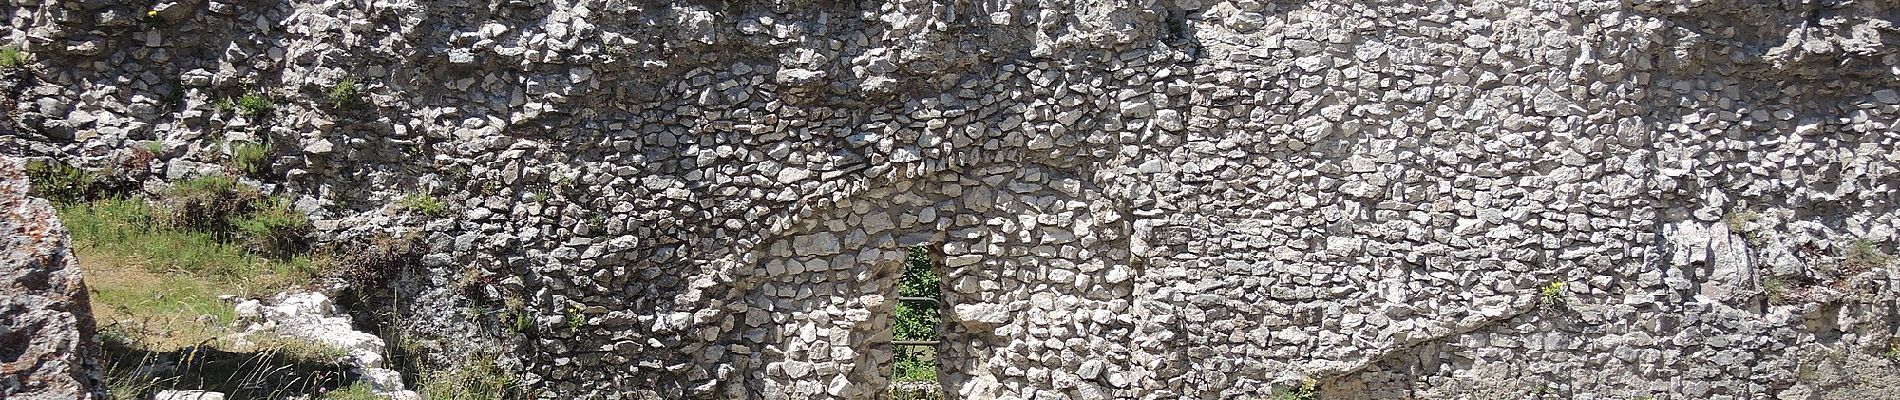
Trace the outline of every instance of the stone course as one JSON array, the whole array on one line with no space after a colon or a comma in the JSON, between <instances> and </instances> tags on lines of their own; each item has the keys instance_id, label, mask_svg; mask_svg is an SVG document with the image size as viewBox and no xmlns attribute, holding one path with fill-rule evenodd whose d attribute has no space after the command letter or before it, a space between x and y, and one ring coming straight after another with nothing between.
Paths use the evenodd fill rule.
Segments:
<instances>
[{"instance_id":1,"label":"stone course","mask_svg":"<svg viewBox=\"0 0 1900 400\"><path fill-rule=\"evenodd\" d=\"M1892 265L1847 255L1894 252L1900 181L1900 50L1895 2L1153 0L781 2L474 1L162 2L11 0L9 37L34 54L33 75L8 82L18 96L0 152L59 158L152 184L218 170L232 143L268 143L269 167L246 180L311 212L326 243L414 233L425 243L420 269L395 276L406 329L465 355L492 351L543 398L869 398L888 387L894 284L907 245L930 245L947 282L943 386L958 399L1261 398L1315 381L1325 398L1669 398L1691 399L1900 397L1887 353L1896 348ZM418 192L446 201L449 215L429 216L396 205ZM273 99L267 116L216 105L251 91ZM338 105L323 95L345 79L361 85L361 98ZM148 140L163 147L153 159L130 157Z\"/></svg>"}]
</instances>

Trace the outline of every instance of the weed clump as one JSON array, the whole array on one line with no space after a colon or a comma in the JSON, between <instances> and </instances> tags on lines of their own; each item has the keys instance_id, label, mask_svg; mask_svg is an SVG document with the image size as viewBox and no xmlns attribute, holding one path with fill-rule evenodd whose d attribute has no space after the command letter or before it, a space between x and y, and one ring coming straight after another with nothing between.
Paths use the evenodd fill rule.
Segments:
<instances>
[{"instance_id":1,"label":"weed clump","mask_svg":"<svg viewBox=\"0 0 1900 400\"><path fill-rule=\"evenodd\" d=\"M434 217L443 217L448 215L450 211L446 203L426 193L412 193L405 196L397 202L402 209L410 210L423 215Z\"/></svg>"},{"instance_id":2,"label":"weed clump","mask_svg":"<svg viewBox=\"0 0 1900 400\"><path fill-rule=\"evenodd\" d=\"M26 167L26 174L30 183L30 194L56 202L67 203L93 199L102 195L106 188L99 176L91 172L61 162L29 161Z\"/></svg>"},{"instance_id":3,"label":"weed clump","mask_svg":"<svg viewBox=\"0 0 1900 400\"><path fill-rule=\"evenodd\" d=\"M250 212L231 221L239 233L246 248L254 253L268 257L281 258L304 252L306 248L305 240L312 227L306 215L293 209L289 200L281 197L271 197L256 204Z\"/></svg>"},{"instance_id":4,"label":"weed clump","mask_svg":"<svg viewBox=\"0 0 1900 400\"><path fill-rule=\"evenodd\" d=\"M29 63L27 55L21 48L16 45L8 45L0 48L0 70L12 70L26 67Z\"/></svg>"},{"instance_id":5,"label":"weed clump","mask_svg":"<svg viewBox=\"0 0 1900 400\"><path fill-rule=\"evenodd\" d=\"M325 91L325 96L332 106L339 108L352 105L361 100L361 89L354 78L346 78L334 84Z\"/></svg>"},{"instance_id":6,"label":"weed clump","mask_svg":"<svg viewBox=\"0 0 1900 400\"><path fill-rule=\"evenodd\" d=\"M492 357L484 355L476 355L457 368L426 372L418 391L423 398L436 399L497 400L507 398L517 390L516 378L496 365Z\"/></svg>"},{"instance_id":7,"label":"weed clump","mask_svg":"<svg viewBox=\"0 0 1900 400\"><path fill-rule=\"evenodd\" d=\"M1564 281L1552 281L1539 288L1540 296L1545 303L1551 305L1561 305L1565 303L1563 293L1567 285Z\"/></svg>"},{"instance_id":8,"label":"weed clump","mask_svg":"<svg viewBox=\"0 0 1900 400\"><path fill-rule=\"evenodd\" d=\"M1761 284L1762 294L1770 304L1783 304L1787 302L1790 289L1786 281L1780 277L1768 277L1763 280Z\"/></svg>"},{"instance_id":9,"label":"weed clump","mask_svg":"<svg viewBox=\"0 0 1900 400\"><path fill-rule=\"evenodd\" d=\"M178 182L164 192L156 202L154 216L160 224L174 227L201 230L221 234L231 231L230 220L249 210L250 204L264 197L254 189L238 183L235 178L224 175L202 175Z\"/></svg>"},{"instance_id":10,"label":"weed clump","mask_svg":"<svg viewBox=\"0 0 1900 400\"><path fill-rule=\"evenodd\" d=\"M244 114L251 117L256 118L263 117L273 110L274 106L270 98L258 92L249 92L241 96L235 103L236 108Z\"/></svg>"},{"instance_id":11,"label":"weed clump","mask_svg":"<svg viewBox=\"0 0 1900 400\"><path fill-rule=\"evenodd\" d=\"M1318 382L1311 378L1304 378L1298 386L1291 387L1274 395L1273 399L1278 400L1317 400L1320 398L1318 388Z\"/></svg>"},{"instance_id":12,"label":"weed clump","mask_svg":"<svg viewBox=\"0 0 1900 400\"><path fill-rule=\"evenodd\" d=\"M1884 266L1890 261L1889 257L1878 250L1873 241L1863 238L1854 241L1843 249L1841 264L1847 271L1861 271Z\"/></svg>"},{"instance_id":13,"label":"weed clump","mask_svg":"<svg viewBox=\"0 0 1900 400\"><path fill-rule=\"evenodd\" d=\"M265 143L242 142L230 144L231 154L229 159L230 167L247 175L255 176L267 170L267 160L269 153L269 145Z\"/></svg>"}]
</instances>

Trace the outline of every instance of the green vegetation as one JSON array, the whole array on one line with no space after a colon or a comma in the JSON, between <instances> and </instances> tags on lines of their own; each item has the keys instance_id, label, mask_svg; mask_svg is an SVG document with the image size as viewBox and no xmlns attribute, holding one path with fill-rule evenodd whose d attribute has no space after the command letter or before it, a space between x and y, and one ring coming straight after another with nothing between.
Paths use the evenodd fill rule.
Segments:
<instances>
[{"instance_id":1,"label":"green vegetation","mask_svg":"<svg viewBox=\"0 0 1900 400\"><path fill-rule=\"evenodd\" d=\"M361 100L361 89L354 78L346 78L334 84L326 90L325 95L332 106L339 108L354 104Z\"/></svg>"},{"instance_id":2,"label":"green vegetation","mask_svg":"<svg viewBox=\"0 0 1900 400\"><path fill-rule=\"evenodd\" d=\"M938 327L941 323L941 304L918 301L899 301L896 307L896 317L894 325L894 339L899 340L937 340L941 338ZM921 246L909 249L903 264L904 270L898 281L899 295L905 297L918 297L942 300L940 285L941 279L936 272L927 249ZM935 347L897 346L894 362L893 382L937 382L937 364Z\"/></svg>"},{"instance_id":3,"label":"green vegetation","mask_svg":"<svg viewBox=\"0 0 1900 400\"><path fill-rule=\"evenodd\" d=\"M83 204L69 204L58 206L59 217L73 235L77 250L89 259L96 258L126 267L134 267L146 273L181 273L192 277L207 278L222 284L221 290L237 289L235 294L266 295L295 282L301 282L314 273L317 265L307 256L264 257L241 246L220 239L211 232L162 224L152 216L157 210L138 199L107 199ZM203 301L214 302L216 296L208 296ZM168 296L177 300L181 296Z\"/></svg>"},{"instance_id":4,"label":"green vegetation","mask_svg":"<svg viewBox=\"0 0 1900 400\"><path fill-rule=\"evenodd\" d=\"M371 386L368 382L359 380L345 387L332 391L324 393L318 400L383 400L385 397L375 395Z\"/></svg>"},{"instance_id":5,"label":"green vegetation","mask_svg":"<svg viewBox=\"0 0 1900 400\"><path fill-rule=\"evenodd\" d=\"M1890 261L1888 256L1879 251L1871 240L1865 239L1857 239L1848 245L1843 251L1841 265L1846 271L1855 272L1884 266Z\"/></svg>"},{"instance_id":6,"label":"green vegetation","mask_svg":"<svg viewBox=\"0 0 1900 400\"><path fill-rule=\"evenodd\" d=\"M154 154L163 153L164 149L164 145L162 141L146 141L140 142L141 149Z\"/></svg>"},{"instance_id":7,"label":"green vegetation","mask_svg":"<svg viewBox=\"0 0 1900 400\"><path fill-rule=\"evenodd\" d=\"M1297 386L1276 393L1273 398L1276 400L1316 400L1320 399L1318 392L1318 382L1310 378L1306 378Z\"/></svg>"},{"instance_id":8,"label":"green vegetation","mask_svg":"<svg viewBox=\"0 0 1900 400\"><path fill-rule=\"evenodd\" d=\"M307 216L293 209L289 201L281 197L272 197L261 202L249 213L231 221L240 234L247 249L254 253L273 258L285 258L304 251L306 247L305 240L312 227Z\"/></svg>"},{"instance_id":9,"label":"green vegetation","mask_svg":"<svg viewBox=\"0 0 1900 400\"><path fill-rule=\"evenodd\" d=\"M1759 219L1760 215L1754 211L1750 210L1743 210L1730 213L1724 217L1724 221L1731 232L1740 233L1744 233L1750 231L1750 224Z\"/></svg>"},{"instance_id":10,"label":"green vegetation","mask_svg":"<svg viewBox=\"0 0 1900 400\"><path fill-rule=\"evenodd\" d=\"M87 279L93 313L100 323L108 388L123 398L142 398L160 390L208 390L224 392L235 398L301 398L347 400L376 398L367 383L356 379L341 350L298 339L261 333L236 337L237 315L226 295L255 299L307 284L317 275L355 279L387 273L409 253L415 237L378 237L366 250L349 253L346 268L333 257L308 254L304 237L312 225L286 198L265 196L228 175L208 175L178 181L151 200L110 197L89 173L65 165L40 163L30 177L36 191L57 194L56 210L73 237L73 250ZM492 357L453 371L421 372L416 387L435 399L500 399L513 395L514 378L494 365ZM585 320L575 316L568 327L576 331ZM406 352L415 353L411 342L397 342ZM518 321L527 322L527 313L518 313Z\"/></svg>"},{"instance_id":11,"label":"green vegetation","mask_svg":"<svg viewBox=\"0 0 1900 400\"><path fill-rule=\"evenodd\" d=\"M1561 305L1565 303L1565 299L1563 293L1567 284L1561 281L1552 281L1540 287L1540 295L1545 304L1554 305Z\"/></svg>"},{"instance_id":12,"label":"green vegetation","mask_svg":"<svg viewBox=\"0 0 1900 400\"><path fill-rule=\"evenodd\" d=\"M1771 276L1762 280L1762 292L1766 299L1771 304L1781 304L1785 302L1789 291L1789 287L1783 278Z\"/></svg>"},{"instance_id":13,"label":"green vegetation","mask_svg":"<svg viewBox=\"0 0 1900 400\"><path fill-rule=\"evenodd\" d=\"M516 378L496 365L492 356L484 355L475 355L469 360L465 360L460 368L438 371L427 371L422 373L421 383L417 391L424 399L491 400L498 400L506 398L516 389Z\"/></svg>"},{"instance_id":14,"label":"green vegetation","mask_svg":"<svg viewBox=\"0 0 1900 400\"><path fill-rule=\"evenodd\" d=\"M102 325L101 334L107 357L105 368L108 384L115 394L133 398L162 389L197 389L222 391L241 398L278 398L325 393L350 381L349 367L339 362L339 350L294 339L253 336L249 345L228 340L236 312L219 296L229 294L257 298L308 282L320 263L300 254L280 260L258 256L209 232L162 224L153 215L156 209L139 199L110 198L84 203L61 203L56 210L73 237L74 250L87 279L93 312Z\"/></svg>"},{"instance_id":15,"label":"green vegetation","mask_svg":"<svg viewBox=\"0 0 1900 400\"><path fill-rule=\"evenodd\" d=\"M580 330L585 326L586 321L586 317L582 312L583 310L578 306L570 306L565 309L563 317L570 335L578 335Z\"/></svg>"},{"instance_id":16,"label":"green vegetation","mask_svg":"<svg viewBox=\"0 0 1900 400\"><path fill-rule=\"evenodd\" d=\"M0 48L0 69L9 70L17 69L26 67L30 62L26 54L21 48L16 45L8 45Z\"/></svg>"},{"instance_id":17,"label":"green vegetation","mask_svg":"<svg viewBox=\"0 0 1900 400\"><path fill-rule=\"evenodd\" d=\"M246 142L229 143L231 154L229 161L231 167L247 175L255 176L267 171L267 161L270 146L266 143Z\"/></svg>"},{"instance_id":18,"label":"green vegetation","mask_svg":"<svg viewBox=\"0 0 1900 400\"><path fill-rule=\"evenodd\" d=\"M32 195L60 203L90 200L102 194L106 189L97 174L59 162L29 161L26 166L26 174L31 185L30 191Z\"/></svg>"},{"instance_id":19,"label":"green vegetation","mask_svg":"<svg viewBox=\"0 0 1900 400\"><path fill-rule=\"evenodd\" d=\"M511 316L514 331L518 333L527 333L532 332L534 328L532 318L523 310L514 310L507 315Z\"/></svg>"},{"instance_id":20,"label":"green vegetation","mask_svg":"<svg viewBox=\"0 0 1900 400\"><path fill-rule=\"evenodd\" d=\"M443 217L448 215L450 211L446 203L426 193L412 193L405 196L397 202L401 208L408 210L424 215L434 217Z\"/></svg>"},{"instance_id":21,"label":"green vegetation","mask_svg":"<svg viewBox=\"0 0 1900 400\"><path fill-rule=\"evenodd\" d=\"M274 106L271 99L259 92L248 92L236 100L235 104L239 111L248 116L256 118L264 116L274 109Z\"/></svg>"},{"instance_id":22,"label":"green vegetation","mask_svg":"<svg viewBox=\"0 0 1900 400\"><path fill-rule=\"evenodd\" d=\"M156 199L154 217L164 226L203 230L223 238L231 229L230 220L249 210L251 204L264 198L253 188L238 183L234 177L223 175L203 175L176 182Z\"/></svg>"}]
</instances>

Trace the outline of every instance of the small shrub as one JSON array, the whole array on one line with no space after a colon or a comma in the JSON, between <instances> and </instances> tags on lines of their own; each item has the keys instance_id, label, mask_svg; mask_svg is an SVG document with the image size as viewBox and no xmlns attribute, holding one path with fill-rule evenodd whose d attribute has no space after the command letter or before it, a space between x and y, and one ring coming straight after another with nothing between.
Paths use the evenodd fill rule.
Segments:
<instances>
[{"instance_id":1,"label":"small shrub","mask_svg":"<svg viewBox=\"0 0 1900 400\"><path fill-rule=\"evenodd\" d=\"M423 374L418 392L425 399L493 400L509 398L516 390L516 377L499 368L491 357L484 355L477 355L457 368L439 371L428 371Z\"/></svg>"},{"instance_id":2,"label":"small shrub","mask_svg":"<svg viewBox=\"0 0 1900 400\"><path fill-rule=\"evenodd\" d=\"M1740 233L1745 233L1750 231L1750 224L1759 219L1759 214L1751 210L1740 210L1742 211L1732 212L1725 217L1724 221L1729 228L1731 232Z\"/></svg>"},{"instance_id":3,"label":"small shrub","mask_svg":"<svg viewBox=\"0 0 1900 400\"><path fill-rule=\"evenodd\" d=\"M9 45L4 47L0 47L0 69L10 70L22 68L26 67L30 62L25 52L16 45Z\"/></svg>"},{"instance_id":4,"label":"small shrub","mask_svg":"<svg viewBox=\"0 0 1900 400\"><path fill-rule=\"evenodd\" d=\"M438 199L426 193L411 193L399 200L398 204L401 208L415 212L424 215L434 217L443 217L448 215L450 211L445 203Z\"/></svg>"},{"instance_id":5,"label":"small shrub","mask_svg":"<svg viewBox=\"0 0 1900 400\"><path fill-rule=\"evenodd\" d=\"M357 284L352 287L375 287L374 283L386 282L394 277L401 270L419 263L422 250L419 245L420 238L417 234L399 235L380 231L366 240L355 241L347 244L348 247L329 249L336 254L346 254L341 263L342 268L335 271L337 277Z\"/></svg>"},{"instance_id":6,"label":"small shrub","mask_svg":"<svg viewBox=\"0 0 1900 400\"><path fill-rule=\"evenodd\" d=\"M1841 264L1848 272L1860 271L1885 266L1889 261L1889 257L1879 251L1871 240L1865 239L1857 239L1844 249Z\"/></svg>"},{"instance_id":7,"label":"small shrub","mask_svg":"<svg viewBox=\"0 0 1900 400\"><path fill-rule=\"evenodd\" d=\"M326 90L325 96L333 106L339 108L353 104L361 100L361 90L354 78L346 78L334 84Z\"/></svg>"},{"instance_id":8,"label":"small shrub","mask_svg":"<svg viewBox=\"0 0 1900 400\"><path fill-rule=\"evenodd\" d=\"M934 382L938 381L937 372L937 361L935 357L935 349L926 347L903 346L898 348L893 363L893 381L900 382Z\"/></svg>"},{"instance_id":9,"label":"small shrub","mask_svg":"<svg viewBox=\"0 0 1900 400\"><path fill-rule=\"evenodd\" d=\"M281 197L273 197L259 203L252 211L241 217L231 221L242 237L242 242L246 248L255 254L275 258L284 258L305 251L305 239L312 228L307 216L293 209L289 200Z\"/></svg>"},{"instance_id":10,"label":"small shrub","mask_svg":"<svg viewBox=\"0 0 1900 400\"><path fill-rule=\"evenodd\" d=\"M586 321L586 317L582 312L583 310L577 306L568 306L564 315L564 320L571 335L578 335L580 330L585 326Z\"/></svg>"},{"instance_id":11,"label":"small shrub","mask_svg":"<svg viewBox=\"0 0 1900 400\"><path fill-rule=\"evenodd\" d=\"M239 184L234 177L223 175L204 175L177 182L160 196L154 211L156 220L167 226L198 229L220 234L231 231L230 220L248 210L251 203L263 197L255 189Z\"/></svg>"},{"instance_id":12,"label":"small shrub","mask_svg":"<svg viewBox=\"0 0 1900 400\"><path fill-rule=\"evenodd\" d=\"M1318 382L1310 378L1305 378L1299 385L1278 393L1272 397L1276 400L1318 400L1320 397L1318 391Z\"/></svg>"},{"instance_id":13,"label":"small shrub","mask_svg":"<svg viewBox=\"0 0 1900 400\"><path fill-rule=\"evenodd\" d=\"M1779 277L1768 277L1762 281L1762 292L1766 299L1771 304L1782 304L1786 302L1789 290L1788 285L1785 280Z\"/></svg>"},{"instance_id":14,"label":"small shrub","mask_svg":"<svg viewBox=\"0 0 1900 400\"><path fill-rule=\"evenodd\" d=\"M127 181L136 181L144 175L150 172L152 162L157 159L158 151L154 150L150 146L140 145L132 148L117 159L116 168L109 174L116 179Z\"/></svg>"},{"instance_id":15,"label":"small shrub","mask_svg":"<svg viewBox=\"0 0 1900 400\"><path fill-rule=\"evenodd\" d=\"M1552 281L1540 287L1540 293L1541 297L1546 304L1557 305L1562 305L1565 301L1563 294L1567 284L1561 281Z\"/></svg>"},{"instance_id":16,"label":"small shrub","mask_svg":"<svg viewBox=\"0 0 1900 400\"><path fill-rule=\"evenodd\" d=\"M231 154L229 161L231 167L243 173L254 176L267 170L267 159L269 155L269 145L264 143L243 142L230 144Z\"/></svg>"},{"instance_id":17,"label":"small shrub","mask_svg":"<svg viewBox=\"0 0 1900 400\"><path fill-rule=\"evenodd\" d=\"M263 117L274 109L271 99L258 92L249 92L237 99L235 105L243 114L253 117Z\"/></svg>"},{"instance_id":18,"label":"small shrub","mask_svg":"<svg viewBox=\"0 0 1900 400\"><path fill-rule=\"evenodd\" d=\"M96 174L61 162L29 161L26 167L26 174L30 183L30 193L35 196L62 203L81 201L100 197L105 190L105 186Z\"/></svg>"}]
</instances>

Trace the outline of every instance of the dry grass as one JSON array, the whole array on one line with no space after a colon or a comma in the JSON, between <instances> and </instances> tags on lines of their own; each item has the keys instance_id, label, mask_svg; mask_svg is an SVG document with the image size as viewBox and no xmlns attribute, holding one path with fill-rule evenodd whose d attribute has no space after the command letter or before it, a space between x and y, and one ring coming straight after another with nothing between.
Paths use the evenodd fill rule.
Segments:
<instances>
[{"instance_id":1,"label":"dry grass","mask_svg":"<svg viewBox=\"0 0 1900 400\"><path fill-rule=\"evenodd\" d=\"M235 310L220 295L260 297L307 282L316 266L307 258L273 259L253 256L241 248L202 232L153 223L149 206L137 199L109 199L59 205L61 219L73 234L75 256L89 286L94 316L100 323L109 389L118 398L139 398L160 389L209 390L227 393L234 398L362 398L367 389L357 384L339 349L292 338L253 334L244 344L227 339L234 332Z\"/></svg>"}]
</instances>

